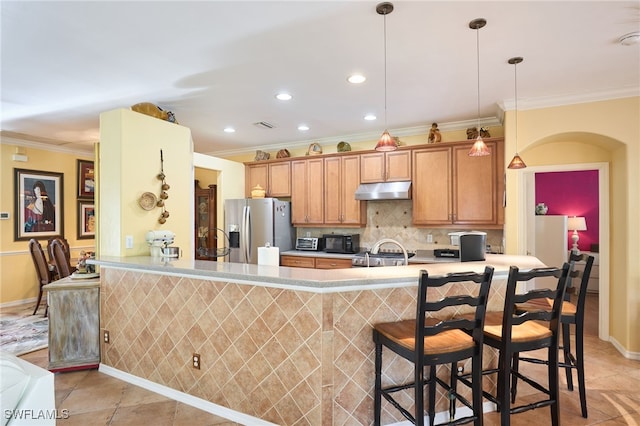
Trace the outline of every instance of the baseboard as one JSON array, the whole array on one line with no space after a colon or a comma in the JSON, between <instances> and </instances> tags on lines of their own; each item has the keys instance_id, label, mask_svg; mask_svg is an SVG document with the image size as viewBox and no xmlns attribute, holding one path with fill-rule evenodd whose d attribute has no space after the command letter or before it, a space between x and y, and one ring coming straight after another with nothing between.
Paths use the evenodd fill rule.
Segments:
<instances>
[{"instance_id":1,"label":"baseboard","mask_svg":"<svg viewBox=\"0 0 640 426\"><path fill-rule=\"evenodd\" d=\"M122 371L100 363L99 371L103 373L129 383L191 406L210 413L244 425L259 426L277 426L276 424L245 414L185 393L134 375Z\"/></svg>"},{"instance_id":2,"label":"baseboard","mask_svg":"<svg viewBox=\"0 0 640 426\"><path fill-rule=\"evenodd\" d=\"M7 302L0 304L0 309L8 308L25 304L34 304L37 300L37 296L32 298L19 300L15 301ZM35 309L35 304L34 307Z\"/></svg>"},{"instance_id":3,"label":"baseboard","mask_svg":"<svg viewBox=\"0 0 640 426\"><path fill-rule=\"evenodd\" d=\"M633 352L629 351L614 338L610 336L609 337L609 341L625 358L633 360L640 360L640 353L638 352Z\"/></svg>"}]
</instances>

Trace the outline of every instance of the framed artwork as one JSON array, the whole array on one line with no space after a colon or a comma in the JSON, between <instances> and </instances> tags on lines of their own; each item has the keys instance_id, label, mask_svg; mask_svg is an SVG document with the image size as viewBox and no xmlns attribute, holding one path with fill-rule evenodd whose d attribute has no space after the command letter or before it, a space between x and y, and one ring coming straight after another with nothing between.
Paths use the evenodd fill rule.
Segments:
<instances>
[{"instance_id":1,"label":"framed artwork","mask_svg":"<svg viewBox=\"0 0 640 426\"><path fill-rule=\"evenodd\" d=\"M94 198L94 188L95 184L94 171L94 162L85 160L77 160L77 171L78 175L77 179L78 191L78 198L85 199L87 198L92 199Z\"/></svg>"},{"instance_id":2,"label":"framed artwork","mask_svg":"<svg viewBox=\"0 0 640 426\"><path fill-rule=\"evenodd\" d=\"M14 183L15 187L14 196L14 213L15 221L14 241L28 240L32 238L43 239L58 235L64 235L63 204L63 173L21 169L15 168L14 173Z\"/></svg>"},{"instance_id":3,"label":"framed artwork","mask_svg":"<svg viewBox=\"0 0 640 426\"><path fill-rule=\"evenodd\" d=\"M94 201L89 200L78 200L78 209L77 216L78 220L77 239L88 239L95 238L95 230L96 222Z\"/></svg>"}]
</instances>

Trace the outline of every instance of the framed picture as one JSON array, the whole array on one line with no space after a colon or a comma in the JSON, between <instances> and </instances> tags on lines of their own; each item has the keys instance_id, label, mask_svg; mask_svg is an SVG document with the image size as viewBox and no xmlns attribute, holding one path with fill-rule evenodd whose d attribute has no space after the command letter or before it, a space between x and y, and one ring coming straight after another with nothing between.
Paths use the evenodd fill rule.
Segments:
<instances>
[{"instance_id":1,"label":"framed picture","mask_svg":"<svg viewBox=\"0 0 640 426\"><path fill-rule=\"evenodd\" d=\"M83 199L87 198L92 199L94 198L94 188L95 184L94 171L94 162L85 160L77 160L77 171L78 175L77 179L78 191L78 197Z\"/></svg>"},{"instance_id":2,"label":"framed picture","mask_svg":"<svg viewBox=\"0 0 640 426\"><path fill-rule=\"evenodd\" d=\"M43 239L58 235L64 235L63 204L63 173L21 169L14 169L14 204L15 208L14 212L15 222L14 241L28 240L32 238Z\"/></svg>"},{"instance_id":3,"label":"framed picture","mask_svg":"<svg viewBox=\"0 0 640 426\"><path fill-rule=\"evenodd\" d=\"M96 222L94 202L89 200L78 200L78 210L77 214L78 222L77 239L88 239L95 238L95 230Z\"/></svg>"}]
</instances>

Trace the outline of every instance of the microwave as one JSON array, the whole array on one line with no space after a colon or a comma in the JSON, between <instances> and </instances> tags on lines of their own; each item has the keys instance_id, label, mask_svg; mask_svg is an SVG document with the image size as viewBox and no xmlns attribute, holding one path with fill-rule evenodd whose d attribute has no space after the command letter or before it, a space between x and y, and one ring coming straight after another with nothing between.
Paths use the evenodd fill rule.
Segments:
<instances>
[{"instance_id":1,"label":"microwave","mask_svg":"<svg viewBox=\"0 0 640 426\"><path fill-rule=\"evenodd\" d=\"M325 252L330 253L355 253L359 252L359 234L326 234L323 236L324 240Z\"/></svg>"},{"instance_id":2,"label":"microwave","mask_svg":"<svg viewBox=\"0 0 640 426\"><path fill-rule=\"evenodd\" d=\"M295 245L296 250L313 251L317 251L322 250L322 239L315 237L298 237L296 240L296 247Z\"/></svg>"}]
</instances>

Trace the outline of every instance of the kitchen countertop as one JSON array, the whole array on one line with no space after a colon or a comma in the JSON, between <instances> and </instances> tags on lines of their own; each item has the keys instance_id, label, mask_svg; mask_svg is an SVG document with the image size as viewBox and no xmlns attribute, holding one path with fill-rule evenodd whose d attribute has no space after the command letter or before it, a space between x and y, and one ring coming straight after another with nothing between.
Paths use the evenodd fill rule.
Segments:
<instances>
[{"instance_id":1,"label":"kitchen countertop","mask_svg":"<svg viewBox=\"0 0 640 426\"><path fill-rule=\"evenodd\" d=\"M174 259L145 256L129 257L115 257L103 256L87 261L102 267L200 279L206 279L272 287L293 289L321 293L347 291L363 289L402 287L416 285L420 270L427 269L430 273L439 275L454 272L482 272L486 264L495 267L494 276L507 276L510 265L516 265L523 269L527 269L545 266L537 258L530 256L500 255L487 254L485 262L461 262L453 261L433 263L428 266L413 263L407 266L335 269L329 270L258 265L223 262L202 261L184 258Z\"/></svg>"}]
</instances>

